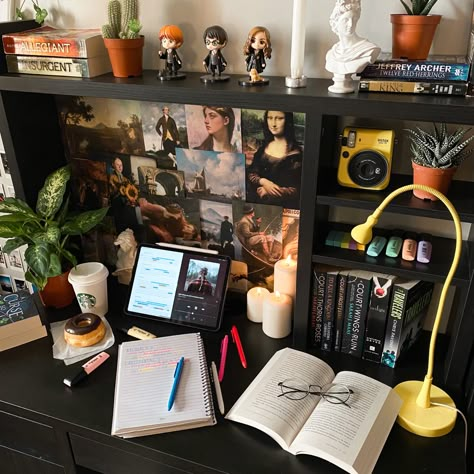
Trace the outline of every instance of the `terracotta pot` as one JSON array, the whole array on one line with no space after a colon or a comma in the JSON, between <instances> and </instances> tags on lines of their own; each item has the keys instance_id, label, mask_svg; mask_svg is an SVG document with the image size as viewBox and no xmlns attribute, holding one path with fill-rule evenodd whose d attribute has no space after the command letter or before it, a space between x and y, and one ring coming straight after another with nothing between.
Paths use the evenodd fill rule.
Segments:
<instances>
[{"instance_id":1,"label":"terracotta pot","mask_svg":"<svg viewBox=\"0 0 474 474\"><path fill-rule=\"evenodd\" d=\"M141 36L136 39L110 39L104 38L104 43L107 49L111 63L114 76L122 78L142 76L142 63L144 40L144 36Z\"/></svg>"},{"instance_id":2,"label":"terracotta pot","mask_svg":"<svg viewBox=\"0 0 474 474\"><path fill-rule=\"evenodd\" d=\"M71 304L75 298L75 294L72 285L68 282L69 271L57 276L48 278L48 282L44 289L39 292L40 297L42 302L45 307L63 308Z\"/></svg>"},{"instance_id":3,"label":"terracotta pot","mask_svg":"<svg viewBox=\"0 0 474 474\"><path fill-rule=\"evenodd\" d=\"M436 29L441 19L441 15L418 15L396 14L391 14L392 32L392 58L405 58L413 60L421 60L426 59L429 53Z\"/></svg>"},{"instance_id":4,"label":"terracotta pot","mask_svg":"<svg viewBox=\"0 0 474 474\"><path fill-rule=\"evenodd\" d=\"M413 180L414 184L419 184L429 186L437 190L446 195L449 189L453 177L457 169L456 167L442 169L425 167L412 162L413 172ZM428 199L434 201L439 199L427 192L420 190L413 190L413 194L420 199Z\"/></svg>"}]
</instances>

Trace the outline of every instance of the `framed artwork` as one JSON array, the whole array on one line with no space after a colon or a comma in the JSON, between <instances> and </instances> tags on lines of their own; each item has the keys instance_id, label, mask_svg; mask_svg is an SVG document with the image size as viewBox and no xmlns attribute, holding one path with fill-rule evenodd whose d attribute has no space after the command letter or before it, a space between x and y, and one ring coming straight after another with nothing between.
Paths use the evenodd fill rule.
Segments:
<instances>
[{"instance_id":1,"label":"framed artwork","mask_svg":"<svg viewBox=\"0 0 474 474\"><path fill-rule=\"evenodd\" d=\"M13 19L14 15L14 1L12 0L0 0L0 21L8 21Z\"/></svg>"}]
</instances>

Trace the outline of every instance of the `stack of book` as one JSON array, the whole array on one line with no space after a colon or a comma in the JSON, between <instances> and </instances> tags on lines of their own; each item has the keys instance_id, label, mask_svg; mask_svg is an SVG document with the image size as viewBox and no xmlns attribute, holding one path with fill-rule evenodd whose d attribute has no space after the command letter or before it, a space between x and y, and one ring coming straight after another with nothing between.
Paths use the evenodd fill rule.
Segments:
<instances>
[{"instance_id":1,"label":"stack of book","mask_svg":"<svg viewBox=\"0 0 474 474\"><path fill-rule=\"evenodd\" d=\"M381 274L359 270L349 270L318 264L313 267L313 293L311 317L311 342L313 346L329 351L338 351L386 365L393 368L400 357L416 340L422 328L424 318L427 312L433 292L434 283L417 280L403 280L391 275Z\"/></svg>"},{"instance_id":2,"label":"stack of book","mask_svg":"<svg viewBox=\"0 0 474 474\"><path fill-rule=\"evenodd\" d=\"M27 291L19 291L19 292L0 295L0 352L46 336L47 332L38 313L37 308L32 295Z\"/></svg>"},{"instance_id":3,"label":"stack of book","mask_svg":"<svg viewBox=\"0 0 474 474\"><path fill-rule=\"evenodd\" d=\"M34 74L89 78L111 72L111 64L99 29L58 29L48 26L16 33L2 35L3 47L6 54L7 68L9 73Z\"/></svg>"},{"instance_id":4,"label":"stack of book","mask_svg":"<svg viewBox=\"0 0 474 474\"><path fill-rule=\"evenodd\" d=\"M367 92L407 93L437 95L448 95L465 96L468 90L468 85L470 69L470 61L466 56L436 55L430 56L425 60L392 59L390 53L382 53L374 64L369 64L360 74L359 91Z\"/></svg>"}]
</instances>

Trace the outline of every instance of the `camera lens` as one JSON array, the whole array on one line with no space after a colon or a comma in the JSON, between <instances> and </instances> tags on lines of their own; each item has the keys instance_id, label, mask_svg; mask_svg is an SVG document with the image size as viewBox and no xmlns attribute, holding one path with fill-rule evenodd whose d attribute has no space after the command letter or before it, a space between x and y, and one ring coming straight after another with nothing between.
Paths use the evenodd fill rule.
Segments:
<instances>
[{"instance_id":1,"label":"camera lens","mask_svg":"<svg viewBox=\"0 0 474 474\"><path fill-rule=\"evenodd\" d=\"M381 154L372 150L365 150L357 153L351 158L348 167L348 173L351 180L356 184L363 187L371 187L376 186L384 180L388 171L388 164L386 158Z\"/></svg>"}]
</instances>

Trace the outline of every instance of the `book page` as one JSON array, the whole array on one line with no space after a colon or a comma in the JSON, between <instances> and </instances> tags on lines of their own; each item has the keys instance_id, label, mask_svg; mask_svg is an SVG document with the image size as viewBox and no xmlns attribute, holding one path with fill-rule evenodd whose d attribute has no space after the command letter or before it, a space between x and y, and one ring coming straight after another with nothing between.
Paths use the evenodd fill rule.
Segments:
<instances>
[{"instance_id":1,"label":"book page","mask_svg":"<svg viewBox=\"0 0 474 474\"><path fill-rule=\"evenodd\" d=\"M401 400L390 387L364 375L352 372L341 372L334 378L334 383L339 383L345 385L354 391L348 401L350 408L342 404L332 404L324 400L320 402L295 440L290 449L294 454L312 454L325 459L348 471L360 474L371 473L401 406ZM371 441L367 443L369 436Z\"/></svg>"},{"instance_id":2,"label":"book page","mask_svg":"<svg viewBox=\"0 0 474 474\"><path fill-rule=\"evenodd\" d=\"M334 373L328 364L317 358L308 354L288 348L275 352L274 355L235 404L226 416L227 419L244 423L262 430L278 442L283 449L287 449L317 404L320 397L309 395L301 400L290 400L283 396L277 397L282 393L278 383L290 378L299 378L311 384L327 384L333 379Z\"/></svg>"},{"instance_id":3,"label":"book page","mask_svg":"<svg viewBox=\"0 0 474 474\"><path fill-rule=\"evenodd\" d=\"M209 410L206 406L207 385L201 374L201 358L199 345L201 342L199 334L192 333L146 340L142 340L124 343L119 346L119 352L112 427L112 435L119 435L139 431L146 433L158 427L162 428L210 419ZM181 356L186 357L173 408L168 412L168 402L172 387L176 365Z\"/></svg>"}]
</instances>

